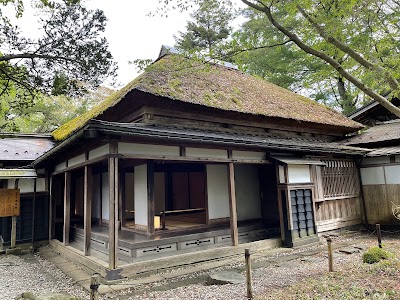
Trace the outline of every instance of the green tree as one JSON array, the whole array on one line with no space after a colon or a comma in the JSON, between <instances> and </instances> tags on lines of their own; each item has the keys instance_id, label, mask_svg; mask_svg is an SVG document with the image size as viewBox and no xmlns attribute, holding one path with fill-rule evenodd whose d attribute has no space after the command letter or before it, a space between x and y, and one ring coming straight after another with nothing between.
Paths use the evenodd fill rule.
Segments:
<instances>
[{"instance_id":1,"label":"green tree","mask_svg":"<svg viewBox=\"0 0 400 300\"><path fill-rule=\"evenodd\" d=\"M191 14L192 21L188 21L186 27L186 32L179 32L179 36L175 36L176 44L177 48L187 51L194 51L205 52L208 56L213 57L218 47L224 41L229 37L233 27L230 25L235 16L233 10L231 0L225 0L221 1L215 0L205 0L200 3L198 8Z\"/></svg>"},{"instance_id":2,"label":"green tree","mask_svg":"<svg viewBox=\"0 0 400 300\"><path fill-rule=\"evenodd\" d=\"M246 22L234 33L229 54L233 56L233 60L242 70L261 77L269 81L281 86L306 95L319 102L321 102L346 114L353 112L356 108L363 100L361 91L357 89L347 81L345 82L334 69L324 63L316 57L310 56L288 40L282 33L276 31L272 25L270 25L265 15L252 9L246 9L243 13L246 17ZM243 51L243 49L249 49L249 51Z\"/></svg>"},{"instance_id":3,"label":"green tree","mask_svg":"<svg viewBox=\"0 0 400 300\"><path fill-rule=\"evenodd\" d=\"M29 105L21 105L13 95L0 97L0 132L12 132L37 133L50 132L72 119L82 114L100 102L114 91L105 87L101 86L95 90L91 90L82 97L78 98L70 98L64 95L49 96L38 93Z\"/></svg>"},{"instance_id":4,"label":"green tree","mask_svg":"<svg viewBox=\"0 0 400 300\"><path fill-rule=\"evenodd\" d=\"M77 0L52 1L44 0L34 0L35 8L40 14L41 36L36 39L25 37L18 27L0 10L0 30L1 36L0 43L1 47L0 60L0 96L11 96L17 99L16 106L19 102L23 107L27 102L32 104L33 99L38 93L49 94L64 94L72 96L81 95L87 85L96 87L107 78L112 78L115 73L116 67L111 54L108 50L108 42L102 35L105 29L107 19L101 10L88 10ZM14 5L17 19L23 17L24 9L22 0L0 0L0 5L4 6L8 4Z\"/></svg>"},{"instance_id":5,"label":"green tree","mask_svg":"<svg viewBox=\"0 0 400 300\"><path fill-rule=\"evenodd\" d=\"M398 22L400 14L400 2L396 0L297 0L287 1L265 0L241 0L244 4L265 16L265 25L271 25L275 32L281 34L285 37L285 43L292 43L307 54L317 58L335 70L337 76L345 85L349 82L364 93L398 116L400 116L400 109L396 107L382 95L389 93L388 98L397 97L400 91L398 80L400 73L399 53L400 49L400 27ZM176 0L179 8L186 8L190 1L184 0ZM171 1L160 0L164 5L167 10ZM267 48L272 45L263 44L263 47Z\"/></svg>"}]
</instances>

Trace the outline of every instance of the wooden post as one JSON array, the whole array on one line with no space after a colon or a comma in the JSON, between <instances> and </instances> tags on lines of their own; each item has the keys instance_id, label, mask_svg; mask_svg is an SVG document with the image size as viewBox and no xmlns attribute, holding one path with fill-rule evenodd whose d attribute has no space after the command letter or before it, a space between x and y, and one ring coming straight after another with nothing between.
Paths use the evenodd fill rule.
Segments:
<instances>
[{"instance_id":1,"label":"wooden post","mask_svg":"<svg viewBox=\"0 0 400 300\"><path fill-rule=\"evenodd\" d=\"M32 226L32 232L31 239L32 247L34 247L35 231L35 222L36 200L37 184L37 180L35 177L34 182L33 198L32 205L32 223L31 228Z\"/></svg>"},{"instance_id":2,"label":"wooden post","mask_svg":"<svg viewBox=\"0 0 400 300\"><path fill-rule=\"evenodd\" d=\"M53 200L53 185L54 181L53 176L50 177L49 198L49 233L49 240L52 240L54 237L55 226L54 223L54 219L55 213L54 215Z\"/></svg>"},{"instance_id":3,"label":"wooden post","mask_svg":"<svg viewBox=\"0 0 400 300\"><path fill-rule=\"evenodd\" d=\"M327 238L328 253L329 267L329 272L333 272L333 261L332 244L332 240L331 238Z\"/></svg>"},{"instance_id":4,"label":"wooden post","mask_svg":"<svg viewBox=\"0 0 400 300\"><path fill-rule=\"evenodd\" d=\"M98 290L100 284L99 283L99 274L95 274L91 276L90 289L90 300L97 300L99 299L99 295Z\"/></svg>"},{"instance_id":5,"label":"wooden post","mask_svg":"<svg viewBox=\"0 0 400 300\"><path fill-rule=\"evenodd\" d=\"M116 216L118 214L118 210L116 210L116 205L119 203L116 203L116 194L119 195L115 188L117 183L116 182L115 170L116 168L116 158L110 156L108 163L109 188L109 269L112 270L117 267L117 253L116 249L118 248L117 243L118 235L115 234L119 232L116 230L118 219Z\"/></svg>"},{"instance_id":6,"label":"wooden post","mask_svg":"<svg viewBox=\"0 0 400 300\"><path fill-rule=\"evenodd\" d=\"M63 238L63 245L65 246L69 245L70 225L70 196L71 190L70 192L71 173L69 172L65 172L64 179L64 217Z\"/></svg>"},{"instance_id":7,"label":"wooden post","mask_svg":"<svg viewBox=\"0 0 400 300\"><path fill-rule=\"evenodd\" d=\"M247 294L247 298L249 299L253 299L252 281L251 266L250 249L245 249L245 256L246 274L246 278Z\"/></svg>"},{"instance_id":8,"label":"wooden post","mask_svg":"<svg viewBox=\"0 0 400 300\"><path fill-rule=\"evenodd\" d=\"M15 248L16 246L16 232L17 222L17 218L16 216L12 216L12 220L11 237L11 248Z\"/></svg>"},{"instance_id":9,"label":"wooden post","mask_svg":"<svg viewBox=\"0 0 400 300\"><path fill-rule=\"evenodd\" d=\"M160 229L165 230L166 230L166 218L165 211L164 209L161 213L161 218L162 228Z\"/></svg>"},{"instance_id":10,"label":"wooden post","mask_svg":"<svg viewBox=\"0 0 400 300\"><path fill-rule=\"evenodd\" d=\"M154 185L154 161L152 160L148 160L147 163L147 185L148 207L148 221L147 232L149 235L154 234L155 230L154 226L155 206Z\"/></svg>"},{"instance_id":11,"label":"wooden post","mask_svg":"<svg viewBox=\"0 0 400 300\"><path fill-rule=\"evenodd\" d=\"M92 170L91 166L86 165L84 168L84 196L83 194L84 202L84 255L86 256L90 255L91 228L92 212L92 187L93 183Z\"/></svg>"},{"instance_id":12,"label":"wooden post","mask_svg":"<svg viewBox=\"0 0 400 300\"><path fill-rule=\"evenodd\" d=\"M232 162L231 161L228 165L228 176L229 196L230 218L230 225L231 235L232 245L234 246L238 246L238 236L237 215L236 200L235 187L234 170L234 166Z\"/></svg>"},{"instance_id":13,"label":"wooden post","mask_svg":"<svg viewBox=\"0 0 400 300\"><path fill-rule=\"evenodd\" d=\"M16 238L17 220L17 216L12 216L12 220L11 237L11 248L15 248L16 246ZM17 189L18 189L18 185L19 179L15 179L15 183L14 188Z\"/></svg>"},{"instance_id":14,"label":"wooden post","mask_svg":"<svg viewBox=\"0 0 400 300\"><path fill-rule=\"evenodd\" d=\"M119 213L121 224L121 228L126 226L126 205L125 188L126 176L125 171L121 171L119 183Z\"/></svg>"},{"instance_id":15,"label":"wooden post","mask_svg":"<svg viewBox=\"0 0 400 300\"><path fill-rule=\"evenodd\" d=\"M382 240L381 242L382 238L381 233L380 224L376 224L376 228L378 243L379 248L382 248Z\"/></svg>"},{"instance_id":16,"label":"wooden post","mask_svg":"<svg viewBox=\"0 0 400 300\"><path fill-rule=\"evenodd\" d=\"M119 208L119 160L118 158L114 158L114 217L115 221L114 230L114 242L115 264L115 268L119 267L118 266L118 240L120 223Z\"/></svg>"}]
</instances>

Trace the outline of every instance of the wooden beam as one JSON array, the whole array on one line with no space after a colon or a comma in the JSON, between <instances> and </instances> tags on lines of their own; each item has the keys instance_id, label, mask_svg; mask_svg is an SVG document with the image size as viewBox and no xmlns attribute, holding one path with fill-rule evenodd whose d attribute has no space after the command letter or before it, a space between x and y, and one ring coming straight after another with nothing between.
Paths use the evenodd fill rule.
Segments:
<instances>
[{"instance_id":1,"label":"wooden beam","mask_svg":"<svg viewBox=\"0 0 400 300\"><path fill-rule=\"evenodd\" d=\"M83 194L84 201L84 255L86 256L90 255L91 228L92 212L92 187L93 183L92 168L91 166L84 166L84 196Z\"/></svg>"},{"instance_id":2,"label":"wooden beam","mask_svg":"<svg viewBox=\"0 0 400 300\"><path fill-rule=\"evenodd\" d=\"M235 186L234 169L234 165L232 162L228 164L228 176L229 196L230 218L230 225L231 235L232 245L234 246L238 246L238 233L237 214L236 199Z\"/></svg>"},{"instance_id":3,"label":"wooden beam","mask_svg":"<svg viewBox=\"0 0 400 300\"><path fill-rule=\"evenodd\" d=\"M142 154L118 154L118 158L119 157L126 159L148 160L161 161L189 162L200 163L200 162L213 163L227 163L232 162L236 163L257 164L271 164L273 163L267 160L262 160L254 159L256 160L248 159L231 159L219 158L199 157L177 156L150 155Z\"/></svg>"},{"instance_id":4,"label":"wooden beam","mask_svg":"<svg viewBox=\"0 0 400 300\"><path fill-rule=\"evenodd\" d=\"M155 230L154 226L155 206L154 185L154 161L152 160L148 160L147 163L147 184L148 206L148 219L147 232L149 235L154 234Z\"/></svg>"},{"instance_id":5,"label":"wooden beam","mask_svg":"<svg viewBox=\"0 0 400 300\"><path fill-rule=\"evenodd\" d=\"M71 173L69 172L65 172L64 179L64 217L63 238L63 245L65 246L69 245L70 225L70 210L71 212L70 205L70 196L71 190L70 192L71 184Z\"/></svg>"},{"instance_id":6,"label":"wooden beam","mask_svg":"<svg viewBox=\"0 0 400 300\"><path fill-rule=\"evenodd\" d=\"M108 167L109 189L109 225L108 223L109 229L109 269L112 270L117 267L117 253L116 249L118 248L117 244L118 235L115 234L119 232L116 229L118 220L116 218L116 205L115 201L116 195L115 197L116 192L115 187L116 183L115 176L115 158L111 157L108 161Z\"/></svg>"}]
</instances>

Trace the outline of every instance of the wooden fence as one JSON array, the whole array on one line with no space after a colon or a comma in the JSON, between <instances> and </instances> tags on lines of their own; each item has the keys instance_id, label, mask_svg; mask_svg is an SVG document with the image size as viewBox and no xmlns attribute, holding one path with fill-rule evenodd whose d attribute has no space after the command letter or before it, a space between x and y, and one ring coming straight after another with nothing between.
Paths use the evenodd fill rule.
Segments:
<instances>
[{"instance_id":1,"label":"wooden fence","mask_svg":"<svg viewBox=\"0 0 400 300\"><path fill-rule=\"evenodd\" d=\"M312 179L315 184L314 189L314 197L318 230L320 232L336 229L343 227L362 223L362 215L360 191L359 172L355 162L348 160L324 160L325 166L313 166L311 170Z\"/></svg>"}]
</instances>

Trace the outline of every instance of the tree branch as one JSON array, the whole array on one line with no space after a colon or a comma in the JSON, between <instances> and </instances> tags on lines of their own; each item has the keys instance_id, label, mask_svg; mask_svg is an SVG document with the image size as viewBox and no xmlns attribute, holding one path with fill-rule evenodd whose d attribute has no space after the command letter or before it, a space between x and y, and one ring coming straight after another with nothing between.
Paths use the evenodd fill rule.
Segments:
<instances>
[{"instance_id":1,"label":"tree branch","mask_svg":"<svg viewBox=\"0 0 400 300\"><path fill-rule=\"evenodd\" d=\"M18 54L0 55L0 62L3 61L9 61L15 59L31 59L38 58L52 60L58 60L73 61L75 62L76 60L70 58L59 56L46 55L34 53L20 53Z\"/></svg>"},{"instance_id":2,"label":"tree branch","mask_svg":"<svg viewBox=\"0 0 400 300\"><path fill-rule=\"evenodd\" d=\"M304 51L323 60L329 64L338 71L338 73L348 80L366 94L378 102L384 107L394 114L400 117L400 109L394 105L385 98L379 94L375 92L370 88L364 84L345 70L343 68L339 62L324 53L313 48L304 43L296 34L292 32L288 29L275 20L273 16L269 7L262 7L255 5L250 2L246 0L241 0L246 4L250 3L252 7L260 11L265 13L272 25L285 35L291 40L300 48Z\"/></svg>"},{"instance_id":3,"label":"tree branch","mask_svg":"<svg viewBox=\"0 0 400 300\"><path fill-rule=\"evenodd\" d=\"M346 53L356 61L368 69L373 70L381 74L385 77L385 80L389 85L392 90L399 90L399 85L398 81L394 78L390 72L379 65L372 62L366 59L358 53L353 49L327 33L301 6L297 4L296 6L299 11L309 22L313 26L320 36L326 40L329 43Z\"/></svg>"},{"instance_id":4,"label":"tree branch","mask_svg":"<svg viewBox=\"0 0 400 300\"><path fill-rule=\"evenodd\" d=\"M241 53L249 51L255 51L255 50L271 48L275 47L282 46L291 42L293 41L289 39L290 40L283 41L285 42L270 45L266 45L257 47L248 48L235 51L232 51L223 56L223 58L235 56Z\"/></svg>"}]
</instances>

